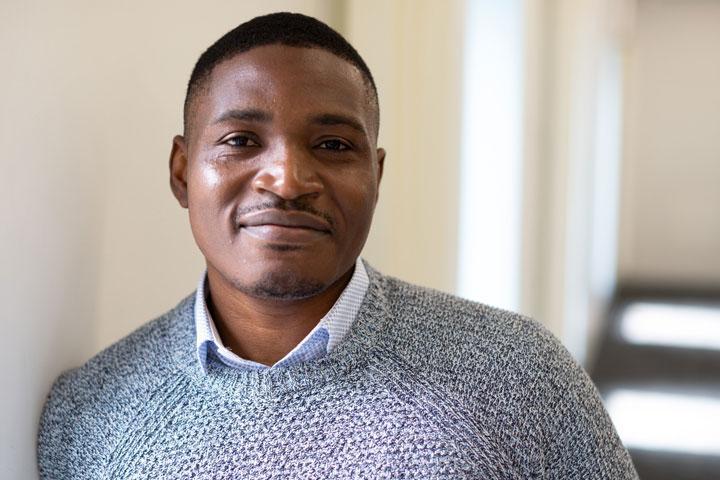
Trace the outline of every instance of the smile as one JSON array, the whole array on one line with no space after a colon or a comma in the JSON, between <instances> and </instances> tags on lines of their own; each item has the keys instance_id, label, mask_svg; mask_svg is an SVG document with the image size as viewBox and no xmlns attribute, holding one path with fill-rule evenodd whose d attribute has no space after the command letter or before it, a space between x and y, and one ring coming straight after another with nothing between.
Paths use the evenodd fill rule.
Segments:
<instances>
[{"instance_id":1,"label":"smile","mask_svg":"<svg viewBox=\"0 0 720 480\"><path fill-rule=\"evenodd\" d=\"M246 233L255 238L266 241L270 241L280 243L304 243L316 240L329 234L328 233L309 228L284 226L280 225L267 224L265 225L248 226L242 227L241 232Z\"/></svg>"},{"instance_id":2,"label":"smile","mask_svg":"<svg viewBox=\"0 0 720 480\"><path fill-rule=\"evenodd\" d=\"M244 215L237 220L239 231L260 240L281 243L305 243L315 241L331 234L332 228L326 220L305 212L277 210L264 210Z\"/></svg>"}]
</instances>

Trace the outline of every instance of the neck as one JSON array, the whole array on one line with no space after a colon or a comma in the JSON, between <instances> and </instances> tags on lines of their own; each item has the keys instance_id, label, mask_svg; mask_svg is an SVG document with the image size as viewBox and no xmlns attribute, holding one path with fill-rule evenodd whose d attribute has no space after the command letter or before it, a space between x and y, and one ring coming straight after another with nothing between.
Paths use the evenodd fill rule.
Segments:
<instances>
[{"instance_id":1,"label":"neck","mask_svg":"<svg viewBox=\"0 0 720 480\"><path fill-rule=\"evenodd\" d=\"M210 294L207 301L209 310L224 345L240 357L266 365L273 365L299 344L327 313L334 304L352 277L353 267L321 293L309 298L297 300L282 300L253 297L239 290L213 268L208 265L208 278Z\"/></svg>"}]
</instances>

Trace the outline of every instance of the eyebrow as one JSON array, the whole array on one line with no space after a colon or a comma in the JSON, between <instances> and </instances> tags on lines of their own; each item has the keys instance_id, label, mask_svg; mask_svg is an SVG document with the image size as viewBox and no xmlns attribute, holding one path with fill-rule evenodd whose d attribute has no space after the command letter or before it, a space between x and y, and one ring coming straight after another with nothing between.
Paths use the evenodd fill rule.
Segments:
<instances>
[{"instance_id":1,"label":"eyebrow","mask_svg":"<svg viewBox=\"0 0 720 480\"><path fill-rule=\"evenodd\" d=\"M272 113L257 109L232 109L224 112L214 120L213 124L221 123L229 120L233 120L264 123L270 123L273 118ZM320 114L310 119L313 124L320 125L345 125L361 133L365 134L366 130L360 122L349 116L338 114Z\"/></svg>"},{"instance_id":2,"label":"eyebrow","mask_svg":"<svg viewBox=\"0 0 720 480\"><path fill-rule=\"evenodd\" d=\"M239 110L233 109L235 110L229 110L224 112L214 120L213 124L221 123L230 120L234 120L264 123L268 123L272 121L272 114L262 110L256 109L243 109Z\"/></svg>"},{"instance_id":3,"label":"eyebrow","mask_svg":"<svg viewBox=\"0 0 720 480\"><path fill-rule=\"evenodd\" d=\"M351 117L339 114L322 114L311 118L311 122L318 125L346 125L364 134L367 132L360 122Z\"/></svg>"}]
</instances>

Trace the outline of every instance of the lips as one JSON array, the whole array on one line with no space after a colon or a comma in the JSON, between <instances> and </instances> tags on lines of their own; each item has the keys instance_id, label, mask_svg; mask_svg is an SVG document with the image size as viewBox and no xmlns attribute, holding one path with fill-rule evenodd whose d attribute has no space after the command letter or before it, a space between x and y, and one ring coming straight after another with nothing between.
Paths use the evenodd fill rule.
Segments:
<instances>
[{"instance_id":1,"label":"lips","mask_svg":"<svg viewBox=\"0 0 720 480\"><path fill-rule=\"evenodd\" d=\"M241 232L260 240L283 243L306 243L319 239L328 235L332 232L332 228L328 221L312 214L300 211L271 210L258 211L243 215L238 219L237 224Z\"/></svg>"}]
</instances>

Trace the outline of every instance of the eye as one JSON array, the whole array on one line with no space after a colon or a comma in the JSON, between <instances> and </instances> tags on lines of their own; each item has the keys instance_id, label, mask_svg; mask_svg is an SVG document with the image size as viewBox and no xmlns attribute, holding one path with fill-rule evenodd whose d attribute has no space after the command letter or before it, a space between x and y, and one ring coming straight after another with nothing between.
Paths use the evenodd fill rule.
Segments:
<instances>
[{"instance_id":1,"label":"eye","mask_svg":"<svg viewBox=\"0 0 720 480\"><path fill-rule=\"evenodd\" d=\"M250 137L246 135L235 135L224 140L222 143L229 145L233 147L256 147L260 146L259 143L254 140Z\"/></svg>"},{"instance_id":2,"label":"eye","mask_svg":"<svg viewBox=\"0 0 720 480\"><path fill-rule=\"evenodd\" d=\"M330 140L326 140L322 142L317 146L320 148L329 150L342 151L349 150L351 147L346 143L340 140L336 139L332 139Z\"/></svg>"}]
</instances>

